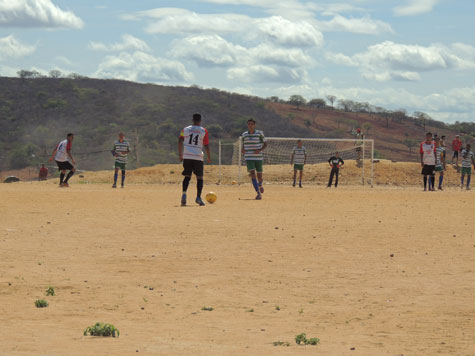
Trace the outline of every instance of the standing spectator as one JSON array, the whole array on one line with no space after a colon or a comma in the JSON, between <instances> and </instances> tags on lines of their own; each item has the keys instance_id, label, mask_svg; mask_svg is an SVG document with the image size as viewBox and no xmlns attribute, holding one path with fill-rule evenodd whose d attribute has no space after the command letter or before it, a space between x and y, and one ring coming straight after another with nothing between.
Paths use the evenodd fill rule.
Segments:
<instances>
[{"instance_id":1,"label":"standing spectator","mask_svg":"<svg viewBox=\"0 0 475 356\"><path fill-rule=\"evenodd\" d=\"M462 142L459 135L456 135L454 140L452 142L452 146L453 154L451 163L453 166L453 161L455 157L456 159L456 165L458 168L458 163L459 153L462 149Z\"/></svg>"},{"instance_id":2,"label":"standing spectator","mask_svg":"<svg viewBox=\"0 0 475 356\"><path fill-rule=\"evenodd\" d=\"M44 165L46 164L42 164L42 165L39 171L39 179L40 181L47 180L48 172L48 168Z\"/></svg>"},{"instance_id":3,"label":"standing spectator","mask_svg":"<svg viewBox=\"0 0 475 356\"><path fill-rule=\"evenodd\" d=\"M326 187L330 188L332 184L333 180L334 175L335 177L335 188L337 188L338 184L338 182L339 170L342 165L344 165L344 161L340 158L339 153L340 152L336 151L334 156L331 157L328 161L331 168L331 171L328 184L328 186Z\"/></svg>"},{"instance_id":4,"label":"standing spectator","mask_svg":"<svg viewBox=\"0 0 475 356\"><path fill-rule=\"evenodd\" d=\"M436 163L436 144L433 140L432 133L428 132L426 135L426 140L420 144L420 153L422 170L421 174L423 175L424 191L428 190L427 189L427 183L429 183L428 188L429 191L434 191L435 178L434 174Z\"/></svg>"}]
</instances>

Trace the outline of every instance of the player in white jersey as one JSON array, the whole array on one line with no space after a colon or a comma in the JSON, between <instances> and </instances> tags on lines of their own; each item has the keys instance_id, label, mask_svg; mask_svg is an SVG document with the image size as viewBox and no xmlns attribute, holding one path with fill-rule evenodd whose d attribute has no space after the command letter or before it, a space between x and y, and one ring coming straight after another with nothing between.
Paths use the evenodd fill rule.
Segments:
<instances>
[{"instance_id":1,"label":"player in white jersey","mask_svg":"<svg viewBox=\"0 0 475 356\"><path fill-rule=\"evenodd\" d=\"M49 161L55 160L58 166L58 170L60 171L60 187L69 187L68 180L74 175L75 169L75 162L71 154L72 144L74 137L74 133L67 133L67 139L60 142L55 148ZM65 179L66 170L70 171Z\"/></svg>"},{"instance_id":2,"label":"player in white jersey","mask_svg":"<svg viewBox=\"0 0 475 356\"><path fill-rule=\"evenodd\" d=\"M422 171L424 186L424 191L428 190L427 189L427 183L429 180L429 191L435 191L434 187L435 183L435 178L434 174L436 162L436 147L435 143L432 138L432 133L428 132L426 135L426 140L420 144L420 152Z\"/></svg>"},{"instance_id":3,"label":"player in white jersey","mask_svg":"<svg viewBox=\"0 0 475 356\"><path fill-rule=\"evenodd\" d=\"M205 205L201 198L201 195L204 183L203 182L204 167L203 160L203 145L207 154L207 162L211 163L208 132L205 128L201 126L201 114L193 114L193 125L186 127L181 131L178 142L179 159L183 162L184 169L182 173L184 177L182 185L183 190L182 192L181 205L186 206L186 194L193 172L197 179L197 196L195 202L201 206Z\"/></svg>"},{"instance_id":4,"label":"player in white jersey","mask_svg":"<svg viewBox=\"0 0 475 356\"><path fill-rule=\"evenodd\" d=\"M242 153L246 161L247 169L250 174L252 183L257 195L255 199L260 201L262 198L262 193L264 193L263 180L263 160L262 151L266 148L267 144L263 132L255 129L256 122L252 118L247 121L248 131L244 132L241 137L242 143ZM257 173L257 179L256 176L256 171Z\"/></svg>"},{"instance_id":5,"label":"player in white jersey","mask_svg":"<svg viewBox=\"0 0 475 356\"><path fill-rule=\"evenodd\" d=\"M464 185L464 181L465 173L467 176L466 190L470 190L471 172L472 174L471 167L473 165L475 170L475 163L474 154L471 150L471 145L467 144L465 149L462 149L461 156L462 154L462 159L461 180L461 189L463 189Z\"/></svg>"},{"instance_id":6,"label":"player in white jersey","mask_svg":"<svg viewBox=\"0 0 475 356\"><path fill-rule=\"evenodd\" d=\"M438 190L443 190L442 185L444 177L444 171L446 170L445 155L445 149L442 145L442 141L438 136L436 139L435 137L436 153L436 157L435 172L439 172L439 179Z\"/></svg>"},{"instance_id":7,"label":"player in white jersey","mask_svg":"<svg viewBox=\"0 0 475 356\"><path fill-rule=\"evenodd\" d=\"M124 188L124 186L126 171L127 157L130 152L130 148L129 141L125 140L125 136L122 132L118 134L118 139L119 140L115 141L112 153L115 159L114 168L115 169L114 176L114 182L112 188L116 188L117 186L118 172L120 168L121 171L121 188Z\"/></svg>"},{"instance_id":8,"label":"player in white jersey","mask_svg":"<svg viewBox=\"0 0 475 356\"><path fill-rule=\"evenodd\" d=\"M299 188L302 188L302 180L304 164L306 163L307 155L305 148L302 144L302 140L299 139L297 142L297 146L293 148L293 152L291 156L291 163L289 164L293 165L294 172L293 177L293 185L291 186L295 187L296 185L296 179L297 171L299 171Z\"/></svg>"}]
</instances>

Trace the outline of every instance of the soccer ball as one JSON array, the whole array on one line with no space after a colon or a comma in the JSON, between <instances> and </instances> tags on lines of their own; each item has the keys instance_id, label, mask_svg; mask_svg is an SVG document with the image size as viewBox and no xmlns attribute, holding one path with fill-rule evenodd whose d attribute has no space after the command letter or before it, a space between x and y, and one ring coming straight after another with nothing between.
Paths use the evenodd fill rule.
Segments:
<instances>
[{"instance_id":1,"label":"soccer ball","mask_svg":"<svg viewBox=\"0 0 475 356\"><path fill-rule=\"evenodd\" d=\"M232 182L232 185L238 184L237 183L234 179Z\"/></svg>"},{"instance_id":2,"label":"soccer ball","mask_svg":"<svg viewBox=\"0 0 475 356\"><path fill-rule=\"evenodd\" d=\"M211 204L215 202L217 199L217 195L213 192L208 192L210 193L206 194L206 198L207 202Z\"/></svg>"}]
</instances>

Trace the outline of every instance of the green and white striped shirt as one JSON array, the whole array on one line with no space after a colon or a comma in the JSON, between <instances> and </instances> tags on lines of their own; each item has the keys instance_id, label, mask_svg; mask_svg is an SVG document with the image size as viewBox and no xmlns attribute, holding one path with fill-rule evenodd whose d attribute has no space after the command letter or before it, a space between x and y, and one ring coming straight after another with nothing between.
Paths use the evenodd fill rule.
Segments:
<instances>
[{"instance_id":1,"label":"green and white striped shirt","mask_svg":"<svg viewBox=\"0 0 475 356\"><path fill-rule=\"evenodd\" d=\"M293 163L296 164L304 164L305 162L306 150L304 146L303 145L300 149L297 145L293 150Z\"/></svg>"},{"instance_id":2,"label":"green and white striped shirt","mask_svg":"<svg viewBox=\"0 0 475 356\"><path fill-rule=\"evenodd\" d=\"M252 134L247 131L242 134L242 142L245 153L244 156L245 160L263 160L262 153L256 153L253 151L262 149L263 145L266 141L263 132L259 130L255 130Z\"/></svg>"},{"instance_id":3,"label":"green and white striped shirt","mask_svg":"<svg viewBox=\"0 0 475 356\"><path fill-rule=\"evenodd\" d=\"M127 154L130 150L130 146L127 140L122 141L121 143L118 139L114 144L114 148L113 149L117 155L115 158L115 162L120 163L127 163Z\"/></svg>"},{"instance_id":4,"label":"green and white striped shirt","mask_svg":"<svg viewBox=\"0 0 475 356\"><path fill-rule=\"evenodd\" d=\"M441 156L442 158L445 150L445 148L444 147L438 146L436 149L436 166L442 166Z\"/></svg>"},{"instance_id":5,"label":"green and white striped shirt","mask_svg":"<svg viewBox=\"0 0 475 356\"><path fill-rule=\"evenodd\" d=\"M471 151L467 152L465 148L463 151L462 149L462 167L465 168L470 168L472 163L472 159L474 158L474 153Z\"/></svg>"}]
</instances>

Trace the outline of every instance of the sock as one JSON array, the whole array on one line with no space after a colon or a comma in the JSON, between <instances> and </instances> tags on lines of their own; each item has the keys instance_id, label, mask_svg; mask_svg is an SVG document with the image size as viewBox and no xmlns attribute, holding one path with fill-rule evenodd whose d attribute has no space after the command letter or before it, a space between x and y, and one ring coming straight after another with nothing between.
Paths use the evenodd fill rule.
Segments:
<instances>
[{"instance_id":1,"label":"sock","mask_svg":"<svg viewBox=\"0 0 475 356\"><path fill-rule=\"evenodd\" d=\"M185 177L182 184L183 189L183 193L186 193L187 189L188 189L189 183L191 179L191 177Z\"/></svg>"},{"instance_id":2,"label":"sock","mask_svg":"<svg viewBox=\"0 0 475 356\"><path fill-rule=\"evenodd\" d=\"M461 178L461 184L463 187L464 183L464 175L462 175Z\"/></svg>"},{"instance_id":3,"label":"sock","mask_svg":"<svg viewBox=\"0 0 475 356\"><path fill-rule=\"evenodd\" d=\"M118 172L115 172L114 175L114 185L116 185L118 177Z\"/></svg>"},{"instance_id":4,"label":"sock","mask_svg":"<svg viewBox=\"0 0 475 356\"><path fill-rule=\"evenodd\" d=\"M203 179L198 179L197 182L197 197L201 197L201 195L204 183Z\"/></svg>"},{"instance_id":5,"label":"sock","mask_svg":"<svg viewBox=\"0 0 475 356\"><path fill-rule=\"evenodd\" d=\"M470 185L471 177L471 175L468 175L467 178L467 189Z\"/></svg>"},{"instance_id":6,"label":"sock","mask_svg":"<svg viewBox=\"0 0 475 356\"><path fill-rule=\"evenodd\" d=\"M442 187L443 180L444 176L442 175L440 175L439 178L439 187Z\"/></svg>"},{"instance_id":7,"label":"sock","mask_svg":"<svg viewBox=\"0 0 475 356\"><path fill-rule=\"evenodd\" d=\"M120 172L122 173L121 178L121 184L123 187L125 180L126 172L127 171L123 170Z\"/></svg>"},{"instance_id":8,"label":"sock","mask_svg":"<svg viewBox=\"0 0 475 356\"><path fill-rule=\"evenodd\" d=\"M252 183L256 192L259 192L259 186L256 178L252 178Z\"/></svg>"},{"instance_id":9,"label":"sock","mask_svg":"<svg viewBox=\"0 0 475 356\"><path fill-rule=\"evenodd\" d=\"M430 176L430 183L431 189L434 189L435 183L435 176Z\"/></svg>"},{"instance_id":10,"label":"sock","mask_svg":"<svg viewBox=\"0 0 475 356\"><path fill-rule=\"evenodd\" d=\"M423 179L424 185L424 189L428 188L427 187L427 176L424 176Z\"/></svg>"},{"instance_id":11,"label":"sock","mask_svg":"<svg viewBox=\"0 0 475 356\"><path fill-rule=\"evenodd\" d=\"M296 179L294 177L293 181L293 185L297 184L296 183Z\"/></svg>"},{"instance_id":12,"label":"sock","mask_svg":"<svg viewBox=\"0 0 475 356\"><path fill-rule=\"evenodd\" d=\"M66 177L65 181L64 182L64 183L68 183L69 179L74 175L74 172L72 171L70 171Z\"/></svg>"},{"instance_id":13,"label":"sock","mask_svg":"<svg viewBox=\"0 0 475 356\"><path fill-rule=\"evenodd\" d=\"M64 173L60 173L60 184L62 184L64 180L65 174ZM463 185L463 182L462 183Z\"/></svg>"}]
</instances>

